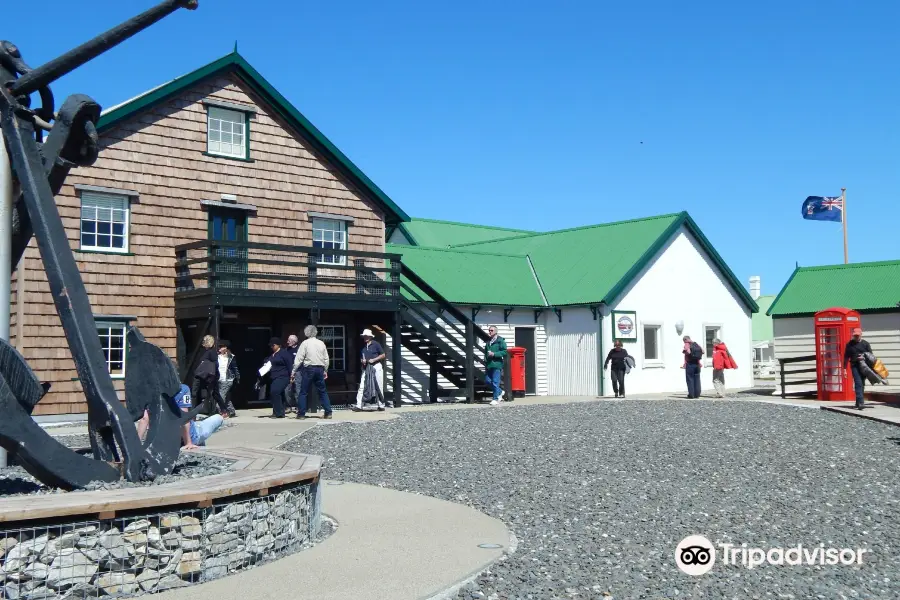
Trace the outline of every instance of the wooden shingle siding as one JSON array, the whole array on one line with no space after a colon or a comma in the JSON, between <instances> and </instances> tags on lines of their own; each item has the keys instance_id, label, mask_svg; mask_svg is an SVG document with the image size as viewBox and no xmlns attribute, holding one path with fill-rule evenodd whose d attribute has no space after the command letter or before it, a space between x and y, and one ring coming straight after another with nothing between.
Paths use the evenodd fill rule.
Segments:
<instances>
[{"instance_id":1,"label":"wooden shingle siding","mask_svg":"<svg viewBox=\"0 0 900 600\"><path fill-rule=\"evenodd\" d=\"M200 83L180 95L102 133L100 158L93 167L73 170L56 200L96 315L135 315L135 325L174 359L176 355L176 328L174 307L175 245L207 239L207 213L200 200L219 200L222 194L236 194L238 202L258 208L249 218L249 242L312 246L312 225L307 210L343 215L355 219L348 229L348 249L384 252L384 215L378 207L312 151L310 146L249 91L249 87L236 75L224 74ZM12 321L13 343L19 347L41 380L53 384L50 393L36 406L35 415L85 413L86 409L72 360L52 299L36 245L33 240L19 268L25 270L23 339L17 339L18 274L13 276ZM80 252L80 196L76 184L135 190L139 196L130 202L129 254ZM256 111L249 121L251 163L207 156L207 109L201 102L207 98L255 107ZM116 380L116 387L121 391L124 382Z\"/></svg>"}]
</instances>

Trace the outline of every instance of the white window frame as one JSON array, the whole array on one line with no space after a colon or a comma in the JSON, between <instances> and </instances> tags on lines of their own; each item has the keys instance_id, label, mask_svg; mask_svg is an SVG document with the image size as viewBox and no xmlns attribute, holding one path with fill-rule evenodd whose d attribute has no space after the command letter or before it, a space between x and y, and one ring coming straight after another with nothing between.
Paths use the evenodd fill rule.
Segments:
<instances>
[{"instance_id":1,"label":"white window frame","mask_svg":"<svg viewBox=\"0 0 900 600\"><path fill-rule=\"evenodd\" d=\"M313 248L317 242L324 244L325 243L337 244L336 238L341 237L340 247L332 248L346 251L348 244L348 231L347 222L342 220L321 218L316 217L312 219L312 232ZM347 260L347 255L341 255L327 254L328 249L322 248L322 253L317 255L317 263L325 265L337 265L341 266L346 265ZM326 239L331 234L332 240L326 240ZM317 231L321 232L317 241Z\"/></svg>"},{"instance_id":2,"label":"white window frame","mask_svg":"<svg viewBox=\"0 0 900 600\"><path fill-rule=\"evenodd\" d=\"M702 330L703 337L702 338L703 343L701 347L704 349L704 365L708 367L712 366L712 349L707 354L706 340L707 342L707 330L712 329L717 329L718 333L714 337L721 339L724 339L723 326L721 323L710 322L712 323L703 323Z\"/></svg>"},{"instance_id":3,"label":"white window frame","mask_svg":"<svg viewBox=\"0 0 900 600\"><path fill-rule=\"evenodd\" d=\"M126 337L129 323L124 321L108 320L95 321L95 327L101 342L108 371L113 379L124 379L126 366L127 344ZM122 329L122 344L121 348L122 354L122 367L120 372L113 372L111 368L111 364L109 351L120 349L111 347L113 329ZM110 335L104 336L100 334L100 328L110 328Z\"/></svg>"},{"instance_id":4,"label":"white window frame","mask_svg":"<svg viewBox=\"0 0 900 600\"><path fill-rule=\"evenodd\" d=\"M346 329L344 325L317 325L318 333L318 338L325 344L329 354L330 364L329 371L342 372L346 371L347 351ZM336 339L341 339L341 348L343 352L343 358L340 359L341 363L340 368L334 354L335 347L331 341ZM330 335L325 334L327 330L333 330L334 334Z\"/></svg>"},{"instance_id":5,"label":"white window frame","mask_svg":"<svg viewBox=\"0 0 900 600\"><path fill-rule=\"evenodd\" d=\"M130 198L125 195L102 193L87 191L81 191L80 198L79 242L81 250L116 254L129 254L130 240ZM114 217L116 212L123 212L123 248L100 246L96 244L100 236L99 229L101 224L106 223L110 224L110 241L114 236L112 229L116 222ZM93 245L84 243L84 235L91 235L95 237ZM85 232L85 222L93 222L94 232ZM100 219L100 211L110 211L108 219ZM93 219L84 219L88 210L94 210ZM105 203L109 205L106 207L100 206ZM88 207L84 206L87 201ZM114 205L120 203L119 207Z\"/></svg>"},{"instance_id":6,"label":"white window frame","mask_svg":"<svg viewBox=\"0 0 900 600\"><path fill-rule=\"evenodd\" d=\"M660 321L641 321L640 337L641 337L641 361L642 368L665 368L664 355L664 324ZM657 331L656 339L657 345L657 359L646 359L645 330L646 327L654 327Z\"/></svg>"},{"instance_id":7,"label":"white window frame","mask_svg":"<svg viewBox=\"0 0 900 600\"><path fill-rule=\"evenodd\" d=\"M247 113L239 110L232 110L214 106L207 106L207 154L231 158L248 159L249 150L247 121L248 117ZM241 144L234 144L234 135L241 135ZM226 142L222 139L227 135L231 137L232 142ZM228 122L230 131L225 131L222 125ZM222 144L226 144L230 147L228 151L222 150ZM219 125L218 129L213 129L214 121ZM213 141L214 131L217 135L218 140ZM232 149L236 146L240 149L236 152ZM239 131L235 131L239 126Z\"/></svg>"}]
</instances>

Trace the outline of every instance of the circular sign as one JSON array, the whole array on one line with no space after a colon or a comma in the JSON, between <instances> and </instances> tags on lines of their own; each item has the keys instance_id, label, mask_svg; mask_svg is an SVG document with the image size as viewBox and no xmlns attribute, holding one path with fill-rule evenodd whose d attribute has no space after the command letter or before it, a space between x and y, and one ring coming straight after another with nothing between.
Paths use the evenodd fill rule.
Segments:
<instances>
[{"instance_id":1,"label":"circular sign","mask_svg":"<svg viewBox=\"0 0 900 600\"><path fill-rule=\"evenodd\" d=\"M700 576L710 571L715 563L716 554L714 546L706 537L699 535L692 535L682 540L675 549L675 559L677 567L683 572L692 576Z\"/></svg>"},{"instance_id":2,"label":"circular sign","mask_svg":"<svg viewBox=\"0 0 900 600\"><path fill-rule=\"evenodd\" d=\"M620 316L617 321L617 327L620 334L624 336L630 336L634 331L634 323L630 317L626 316Z\"/></svg>"}]
</instances>

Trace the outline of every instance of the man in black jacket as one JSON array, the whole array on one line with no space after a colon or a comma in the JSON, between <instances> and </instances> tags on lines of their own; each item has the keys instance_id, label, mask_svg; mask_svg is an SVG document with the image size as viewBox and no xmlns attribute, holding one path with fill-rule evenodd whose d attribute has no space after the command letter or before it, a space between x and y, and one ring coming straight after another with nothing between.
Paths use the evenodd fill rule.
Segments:
<instances>
[{"instance_id":1,"label":"man in black jacket","mask_svg":"<svg viewBox=\"0 0 900 600\"><path fill-rule=\"evenodd\" d=\"M614 348L609 351L604 364L604 370L607 370L612 362L612 386L616 398L625 398L625 385L624 381L626 370L625 358L629 356L628 352L624 349L621 341L617 340L614 344Z\"/></svg>"},{"instance_id":2,"label":"man in black jacket","mask_svg":"<svg viewBox=\"0 0 900 600\"><path fill-rule=\"evenodd\" d=\"M854 328L852 331L852 337L845 347L843 362L845 367L849 364L854 382L854 386L856 405L857 410L863 410L864 406L864 387L866 379L860 368L860 361L865 361L864 353L872 353L871 347L867 341L862 339L862 332L861 328Z\"/></svg>"}]
</instances>

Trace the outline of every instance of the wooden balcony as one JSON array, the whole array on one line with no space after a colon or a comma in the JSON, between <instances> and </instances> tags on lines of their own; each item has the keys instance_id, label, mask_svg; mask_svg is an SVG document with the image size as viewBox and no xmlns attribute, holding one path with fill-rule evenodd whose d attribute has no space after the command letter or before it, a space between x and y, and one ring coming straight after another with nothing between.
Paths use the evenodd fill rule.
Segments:
<instances>
[{"instance_id":1,"label":"wooden balcony","mask_svg":"<svg viewBox=\"0 0 900 600\"><path fill-rule=\"evenodd\" d=\"M401 259L399 254L354 251L274 244L214 241L200 241L176 247L175 293L176 313L179 317L200 316L211 306L382 310L396 311L399 307Z\"/></svg>"}]
</instances>

